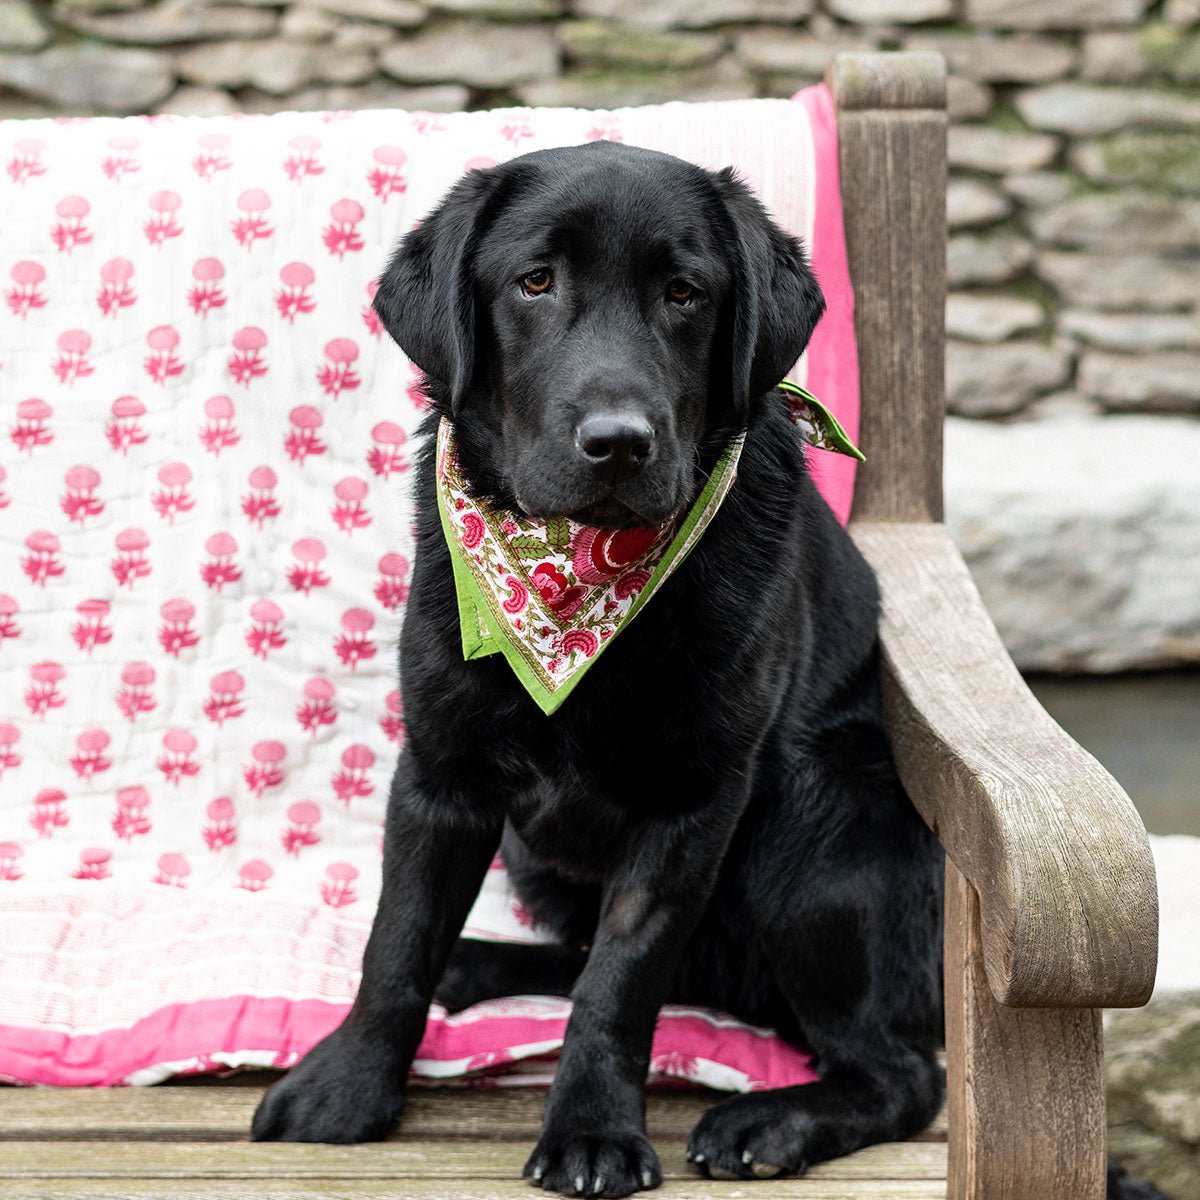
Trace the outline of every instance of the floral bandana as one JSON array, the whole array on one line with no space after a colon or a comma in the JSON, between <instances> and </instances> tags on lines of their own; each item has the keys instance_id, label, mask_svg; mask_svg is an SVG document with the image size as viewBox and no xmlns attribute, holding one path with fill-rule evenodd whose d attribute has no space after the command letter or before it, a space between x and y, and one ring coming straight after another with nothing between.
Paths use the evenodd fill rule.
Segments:
<instances>
[{"instance_id":1,"label":"floral bandana","mask_svg":"<svg viewBox=\"0 0 1200 1200\"><path fill-rule=\"evenodd\" d=\"M528 692L547 716L555 712L610 641L627 625L693 549L733 485L745 435L733 437L691 509L658 528L607 529L579 524L565 517L535 518L493 507L472 495L458 463L452 423L443 417L437 436L437 481L441 519L453 564L465 661L501 652ZM863 459L833 416L808 392L787 380L779 386L804 442Z\"/></svg>"}]
</instances>

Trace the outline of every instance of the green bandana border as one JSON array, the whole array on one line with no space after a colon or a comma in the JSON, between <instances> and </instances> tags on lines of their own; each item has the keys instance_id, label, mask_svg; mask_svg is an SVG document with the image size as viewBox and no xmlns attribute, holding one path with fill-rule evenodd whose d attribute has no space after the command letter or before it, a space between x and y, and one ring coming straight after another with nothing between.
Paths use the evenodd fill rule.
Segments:
<instances>
[{"instance_id":1,"label":"green bandana border","mask_svg":"<svg viewBox=\"0 0 1200 1200\"><path fill-rule=\"evenodd\" d=\"M731 441L668 547L615 632L600 643L591 658L560 686L549 688L520 647L503 634L492 634L492 628L507 629L507 623L496 610L497 599L479 580L479 570L457 538L446 504L439 493L438 504L444 535L451 550L464 659L468 661L500 653L544 714L553 715L593 664L690 553L734 483L745 436L741 433ZM438 460L447 447L439 431Z\"/></svg>"},{"instance_id":2,"label":"green bandana border","mask_svg":"<svg viewBox=\"0 0 1200 1200\"><path fill-rule=\"evenodd\" d=\"M811 443L821 448L846 455L865 463L865 457L848 435L829 409L824 406L810 391L789 380L784 380L775 388L792 398L788 404L804 409L806 417L823 436L823 442Z\"/></svg>"}]
</instances>

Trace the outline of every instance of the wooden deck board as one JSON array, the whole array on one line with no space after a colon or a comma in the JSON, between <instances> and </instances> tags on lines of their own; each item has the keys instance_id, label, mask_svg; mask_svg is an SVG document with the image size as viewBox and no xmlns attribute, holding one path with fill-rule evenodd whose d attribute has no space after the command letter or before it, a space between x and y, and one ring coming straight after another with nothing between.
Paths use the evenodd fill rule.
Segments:
<instances>
[{"instance_id":1,"label":"wooden deck board","mask_svg":"<svg viewBox=\"0 0 1200 1200\"><path fill-rule=\"evenodd\" d=\"M254 1182L252 1192L244 1180L148 1180L106 1181L84 1180L18 1181L4 1186L5 1200L532 1200L552 1194L535 1191L520 1181L404 1181L363 1181L339 1179L318 1181L283 1180ZM945 1200L945 1184L926 1181L880 1181L794 1180L741 1183L715 1183L694 1179L689 1182L671 1182L647 1196L663 1200Z\"/></svg>"},{"instance_id":2,"label":"wooden deck board","mask_svg":"<svg viewBox=\"0 0 1200 1200\"><path fill-rule=\"evenodd\" d=\"M518 1179L531 1146L522 1142L432 1141L402 1140L388 1143L351 1146L232 1142L219 1143L101 1142L7 1142L0 1146L0 1178L265 1178L494 1179ZM841 1159L813 1167L811 1177L834 1179L944 1179L946 1170L946 1147L929 1143L895 1143L870 1147ZM692 1179L696 1175L685 1159L685 1141L654 1139L667 1178Z\"/></svg>"},{"instance_id":3,"label":"wooden deck board","mask_svg":"<svg viewBox=\"0 0 1200 1200\"><path fill-rule=\"evenodd\" d=\"M537 1194L520 1181L520 1171L540 1127L544 1094L537 1090L414 1088L401 1133L387 1142L360 1146L253 1144L246 1140L249 1120L265 1085L262 1076L225 1086L170 1085L152 1088L112 1089L0 1088L0 1194L7 1200L246 1200L483 1200L528 1199ZM944 1200L946 1172L945 1126L942 1117L918 1140L874 1147L815 1168L803 1179L747 1183L702 1181L685 1160L686 1137L702 1112L720 1099L718 1092L649 1093L648 1126L664 1167L663 1200Z\"/></svg>"},{"instance_id":4,"label":"wooden deck board","mask_svg":"<svg viewBox=\"0 0 1200 1200\"><path fill-rule=\"evenodd\" d=\"M249 1085L179 1086L110 1089L0 1088L0 1143L9 1140L98 1140L244 1141L265 1084L259 1078ZM535 1140L540 1128L545 1092L533 1089L478 1089L413 1087L400 1131L396 1136L405 1139L440 1139ZM724 1093L691 1090L678 1092L650 1091L647 1096L647 1123L652 1136L685 1139L703 1112L724 1097ZM915 1141L945 1142L946 1129L944 1112Z\"/></svg>"}]
</instances>

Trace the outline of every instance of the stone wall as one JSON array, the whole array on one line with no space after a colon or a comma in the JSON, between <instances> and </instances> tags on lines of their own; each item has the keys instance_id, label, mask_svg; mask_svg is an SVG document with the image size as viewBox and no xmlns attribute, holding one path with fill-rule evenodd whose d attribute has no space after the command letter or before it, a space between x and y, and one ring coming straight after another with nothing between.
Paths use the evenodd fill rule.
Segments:
<instances>
[{"instance_id":1,"label":"stone wall","mask_svg":"<svg viewBox=\"0 0 1200 1200\"><path fill-rule=\"evenodd\" d=\"M1091 416L1095 446L1111 440L1119 468L1144 472L1151 492L1173 489L1145 456L1130 456L1108 414L1163 414L1192 425L1200 414L1200 0L154 0L0 0L0 116L93 112L217 113L295 108L390 106L436 110L518 104L614 105L665 100L785 95L820 76L831 52L840 49L936 48L950 62L948 400L951 411L970 419L955 439L979 457L991 424ZM1200 661L1200 609L1179 620L1163 597L1162 636L1145 637L1143 604L1129 613L1143 633L1136 655L1123 653L1123 638L1064 657L1053 646L1022 656L1023 666L1096 669ZM1045 625L1042 612L1023 602L1025 567L1054 560L1069 582L1079 523L1067 519L1067 540L1033 545L995 568L985 554L971 559L986 598L1014 616L1002 630L1013 647L1032 645ZM990 544L989 514L973 504L970 530L958 519L957 531L978 548ZM1174 591L1200 598L1200 550L1191 574ZM1090 593L1092 607L1109 605L1103 578ZM1088 480L1071 502L1087 509Z\"/></svg>"}]
</instances>

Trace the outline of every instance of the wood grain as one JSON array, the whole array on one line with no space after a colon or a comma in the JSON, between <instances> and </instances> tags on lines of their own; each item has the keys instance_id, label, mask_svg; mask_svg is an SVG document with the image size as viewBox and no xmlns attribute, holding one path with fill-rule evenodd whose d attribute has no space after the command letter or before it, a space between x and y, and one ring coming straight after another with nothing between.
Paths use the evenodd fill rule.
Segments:
<instances>
[{"instance_id":1,"label":"wood grain","mask_svg":"<svg viewBox=\"0 0 1200 1200\"><path fill-rule=\"evenodd\" d=\"M983 959L993 995L1004 1004L1034 1007L1126 1007L1144 1004L1152 991L1157 958L1157 896L1154 867L1144 827L1132 803L1112 777L1043 711L1008 658L965 566L944 528L938 525L855 524L852 533L879 577L883 597L882 642L885 716L902 778L912 799L981 898Z\"/></svg>"},{"instance_id":2,"label":"wood grain","mask_svg":"<svg viewBox=\"0 0 1200 1200\"><path fill-rule=\"evenodd\" d=\"M531 1142L427 1141L404 1139L392 1142L352 1146L271 1143L17 1142L0 1143L0 1178L287 1178L473 1179L518 1179L533 1146ZM907 1142L874 1146L810 1169L810 1178L849 1180L945 1180L947 1151L944 1144ZM685 1160L685 1140L654 1140L667 1179L694 1179L697 1173Z\"/></svg>"},{"instance_id":3,"label":"wood grain","mask_svg":"<svg viewBox=\"0 0 1200 1200\"><path fill-rule=\"evenodd\" d=\"M527 1184L516 1180L434 1180L378 1181L337 1178L314 1181L290 1180L254 1180L251 1186L244 1180L132 1180L115 1181L68 1179L15 1181L5 1187L5 1200L507 1200L523 1200L552 1194L533 1191ZM945 1185L939 1181L906 1181L902 1180L860 1181L806 1179L737 1183L710 1183L697 1178L689 1181L670 1181L651 1195L664 1200L945 1200Z\"/></svg>"},{"instance_id":4,"label":"wood grain","mask_svg":"<svg viewBox=\"0 0 1200 1200\"><path fill-rule=\"evenodd\" d=\"M939 54L841 54L831 65L826 78L838 104L839 161L848 256L854 294L861 398L860 445L867 459L856 474L854 518L869 521L936 521L942 518L942 431L944 416L946 116L944 109L944 65Z\"/></svg>"},{"instance_id":5,"label":"wood grain","mask_svg":"<svg viewBox=\"0 0 1200 1200\"><path fill-rule=\"evenodd\" d=\"M261 1081L245 1087L237 1076L219 1081L178 1083L149 1088L85 1089L39 1087L35 1089L0 1088L0 1144L6 1141L80 1140L171 1141L244 1141L264 1086ZM545 1092L541 1089L480 1089L417 1087L410 1089L408 1106L397 1138L424 1140L470 1139L535 1141L540 1131ZM691 1089L676 1091L651 1090L647 1095L647 1126L652 1138L684 1140L704 1112L728 1094ZM945 1112L913 1141L944 1142L946 1134Z\"/></svg>"},{"instance_id":6,"label":"wood grain","mask_svg":"<svg viewBox=\"0 0 1200 1200\"><path fill-rule=\"evenodd\" d=\"M946 881L946 1012L950 1125L949 1196L956 1200L1103 1200L1106 1187L1106 1128L1100 1012L1089 1009L1015 1009L996 1003L983 970L978 896L957 868L948 861Z\"/></svg>"},{"instance_id":7,"label":"wood grain","mask_svg":"<svg viewBox=\"0 0 1200 1200\"><path fill-rule=\"evenodd\" d=\"M944 57L936 52L876 53L838 53L831 64L829 83L835 106L841 112L881 109L944 109L946 105L946 72Z\"/></svg>"}]
</instances>

